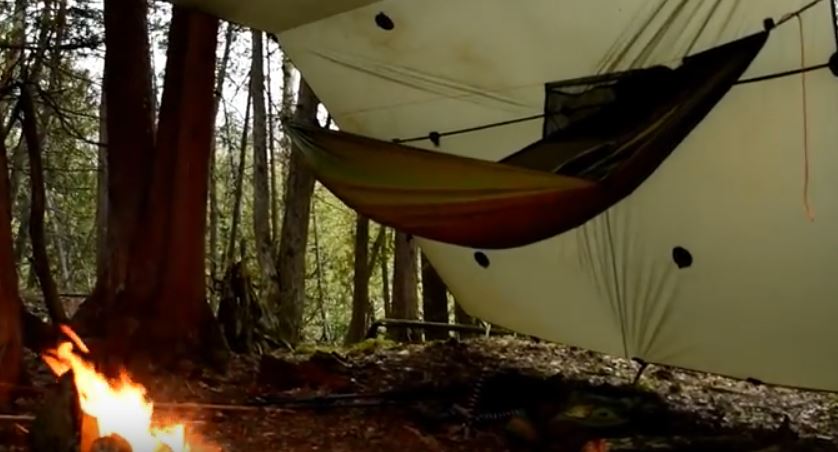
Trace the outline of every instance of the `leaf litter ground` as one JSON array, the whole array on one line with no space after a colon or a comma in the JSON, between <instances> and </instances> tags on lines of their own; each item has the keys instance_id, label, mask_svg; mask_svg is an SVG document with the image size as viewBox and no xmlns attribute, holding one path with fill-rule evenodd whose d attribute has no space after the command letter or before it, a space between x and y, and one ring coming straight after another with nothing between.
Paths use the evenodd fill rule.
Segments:
<instances>
[{"instance_id":1,"label":"leaf litter ground","mask_svg":"<svg viewBox=\"0 0 838 452\"><path fill-rule=\"evenodd\" d=\"M430 451L581 450L570 438L605 438L610 451L718 450L723 451L838 451L838 395L767 386L694 372L650 366L636 385L632 385L639 366L631 361L564 346L508 336L420 344L395 344L385 341L371 341L344 351L323 349L234 358L227 375L218 375L193 369L141 378L161 411L174 410L178 417L188 419L190 428L226 451ZM551 431L556 414L569 413L567 392L604 395L606 404L618 399L644 400L645 411L622 413L625 428L617 429L588 424ZM43 389L54 380L36 356L26 358L32 387L24 390L11 415L32 413L41 404ZM27 421L0 421L0 450L26 450ZM340 394L369 395L365 397L339 398Z\"/></svg>"}]
</instances>

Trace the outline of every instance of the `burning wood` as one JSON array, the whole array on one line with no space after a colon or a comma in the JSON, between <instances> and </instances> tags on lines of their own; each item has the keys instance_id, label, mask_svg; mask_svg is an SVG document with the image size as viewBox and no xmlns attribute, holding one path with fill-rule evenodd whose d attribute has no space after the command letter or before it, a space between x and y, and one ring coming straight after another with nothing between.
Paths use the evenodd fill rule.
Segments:
<instances>
[{"instance_id":1,"label":"burning wood","mask_svg":"<svg viewBox=\"0 0 838 452\"><path fill-rule=\"evenodd\" d=\"M117 379L110 379L98 371L84 356L90 351L77 335L68 327L62 326L62 332L71 340L62 342L54 349L43 354L42 359L59 378L65 380L72 377L72 388L77 395L78 405L81 412L80 440L81 452L191 452L196 448L186 440L185 424L170 422L154 422L154 403L147 397L145 388L132 380L124 370Z\"/></svg>"}]
</instances>

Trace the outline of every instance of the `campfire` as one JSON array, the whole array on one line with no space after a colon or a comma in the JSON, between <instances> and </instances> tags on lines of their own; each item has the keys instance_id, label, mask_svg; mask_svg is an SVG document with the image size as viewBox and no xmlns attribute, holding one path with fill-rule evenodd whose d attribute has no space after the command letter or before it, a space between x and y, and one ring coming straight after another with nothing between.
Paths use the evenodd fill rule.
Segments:
<instances>
[{"instance_id":1,"label":"campfire","mask_svg":"<svg viewBox=\"0 0 838 452\"><path fill-rule=\"evenodd\" d=\"M126 371L121 371L118 378L110 379L96 370L92 363L83 357L90 352L83 341L68 326L61 326L62 331L70 340L61 342L56 348L43 354L42 358L56 376L61 377L70 370L82 414L81 451L100 450L96 444L109 443L109 450L140 452L187 452L195 449L187 442L185 424L162 422L154 418L154 404L148 397L143 386L133 381Z\"/></svg>"}]
</instances>

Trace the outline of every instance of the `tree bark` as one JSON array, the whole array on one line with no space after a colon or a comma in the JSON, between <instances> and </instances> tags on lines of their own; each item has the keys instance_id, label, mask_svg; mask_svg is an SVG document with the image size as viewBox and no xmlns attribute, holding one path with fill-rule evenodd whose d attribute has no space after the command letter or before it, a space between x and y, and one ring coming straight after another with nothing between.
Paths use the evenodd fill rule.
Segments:
<instances>
[{"instance_id":1,"label":"tree bark","mask_svg":"<svg viewBox=\"0 0 838 452\"><path fill-rule=\"evenodd\" d=\"M220 369L226 365L229 351L206 300L204 276L209 160L213 131L212 107L218 18L174 5L168 41L167 64L156 141L152 133L148 41L145 22L147 3L143 0L105 0L106 52L105 90L108 94L109 184L110 205L108 219L108 276L99 285L100 295L111 309L87 324L104 325L104 353L129 362L136 358L143 362L150 359L161 365L173 364L184 358L197 359Z\"/></svg>"},{"instance_id":2,"label":"tree bark","mask_svg":"<svg viewBox=\"0 0 838 452\"><path fill-rule=\"evenodd\" d=\"M369 325L369 261L368 257L369 251L369 219L362 215L356 214L354 249L353 297L351 318L345 342L349 344L359 342L364 338Z\"/></svg>"},{"instance_id":3,"label":"tree bark","mask_svg":"<svg viewBox=\"0 0 838 452\"><path fill-rule=\"evenodd\" d=\"M392 317L398 319L416 320L418 316L417 269L417 250L414 242L407 234L397 231L395 235L395 245L393 271L393 284ZM418 340L417 334L408 329L398 329L390 334L395 340L408 341Z\"/></svg>"},{"instance_id":4,"label":"tree bark","mask_svg":"<svg viewBox=\"0 0 838 452\"><path fill-rule=\"evenodd\" d=\"M35 115L34 103L32 97L31 87L27 84L22 86L20 95L22 118L22 126L28 152L30 165L31 207L29 223L29 233L31 241L33 254L33 264L44 295L45 303L53 323L58 324L67 323L67 318L60 300L55 282L51 273L47 251L44 223L45 205L45 190L40 138L37 128L38 120Z\"/></svg>"},{"instance_id":5,"label":"tree bark","mask_svg":"<svg viewBox=\"0 0 838 452\"><path fill-rule=\"evenodd\" d=\"M304 302L305 302L305 263L311 202L315 180L314 176L298 149L294 148L291 153L287 186L284 196L285 213L283 217L278 263L279 294L277 314L279 325L278 331L282 340L292 345L297 344L301 338ZM317 108L319 101L304 79L300 84L298 103L294 113L297 122L312 126L317 126Z\"/></svg>"},{"instance_id":6,"label":"tree bark","mask_svg":"<svg viewBox=\"0 0 838 452\"><path fill-rule=\"evenodd\" d=\"M89 308L96 311L112 304L118 292L123 292L127 285L129 245L140 237L144 222L142 209L147 197L145 188L151 171L151 155L154 144L152 118L150 46L147 31L147 2L143 0L106 0L104 4L105 38L106 44L103 90L106 94L107 127L105 132L107 137L108 199L107 209L106 258L104 277L98 278L93 297L76 312L83 320ZM90 317L99 317L94 311ZM91 325L97 322L83 322Z\"/></svg>"},{"instance_id":7,"label":"tree bark","mask_svg":"<svg viewBox=\"0 0 838 452\"><path fill-rule=\"evenodd\" d=\"M433 322L448 323L449 316L448 311L447 289L445 284L426 256L422 252L421 256L422 274L422 284L423 312L424 320ZM445 339L449 336L447 331L433 329L426 331L426 339L432 340Z\"/></svg>"},{"instance_id":8,"label":"tree bark","mask_svg":"<svg viewBox=\"0 0 838 452\"><path fill-rule=\"evenodd\" d=\"M251 94L253 98L253 222L255 245L255 249L261 272L261 281L265 289L264 293L270 298L275 289L276 274L271 235L270 214L270 192L268 174L267 121L265 103L263 33L253 29L252 34Z\"/></svg>"},{"instance_id":9,"label":"tree bark","mask_svg":"<svg viewBox=\"0 0 838 452\"><path fill-rule=\"evenodd\" d=\"M12 388L18 384L21 372L22 350L22 327L21 322L23 311L18 292L18 284L13 257L11 225L11 206L7 162L7 152L4 142L0 139L0 407L5 407L12 397Z\"/></svg>"},{"instance_id":10,"label":"tree bark","mask_svg":"<svg viewBox=\"0 0 838 452\"><path fill-rule=\"evenodd\" d=\"M212 112L218 18L182 7L174 6L172 15L163 92L159 114L158 131L148 194L146 241L134 242L127 294L135 306L127 306L145 320L143 331L135 339L135 345L151 344L153 350L174 350L175 357L202 356L213 365L225 365L227 360L225 344L206 299L204 273L209 161L214 125Z\"/></svg>"}]
</instances>

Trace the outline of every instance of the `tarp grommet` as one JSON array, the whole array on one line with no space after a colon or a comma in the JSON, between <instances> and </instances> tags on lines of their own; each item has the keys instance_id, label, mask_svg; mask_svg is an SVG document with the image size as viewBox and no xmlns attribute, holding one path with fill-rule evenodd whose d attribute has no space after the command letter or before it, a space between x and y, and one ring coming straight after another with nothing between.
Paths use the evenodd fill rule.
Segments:
<instances>
[{"instance_id":1,"label":"tarp grommet","mask_svg":"<svg viewBox=\"0 0 838 452\"><path fill-rule=\"evenodd\" d=\"M395 25L392 19L386 14L380 11L375 17L375 22L378 27L384 30L390 31L394 29Z\"/></svg>"},{"instance_id":2,"label":"tarp grommet","mask_svg":"<svg viewBox=\"0 0 838 452\"><path fill-rule=\"evenodd\" d=\"M828 65L828 66L830 70L834 76L838 77L838 52L834 52L836 53L833 53L829 60Z\"/></svg>"},{"instance_id":3,"label":"tarp grommet","mask_svg":"<svg viewBox=\"0 0 838 452\"><path fill-rule=\"evenodd\" d=\"M677 246L672 249L672 258L675 263L679 269L683 269L692 266L693 262L693 256L685 247Z\"/></svg>"},{"instance_id":4,"label":"tarp grommet","mask_svg":"<svg viewBox=\"0 0 838 452\"><path fill-rule=\"evenodd\" d=\"M474 258L477 264L483 268L488 268L490 264L490 260L486 254L480 251L478 251L474 253Z\"/></svg>"}]
</instances>

